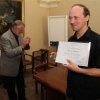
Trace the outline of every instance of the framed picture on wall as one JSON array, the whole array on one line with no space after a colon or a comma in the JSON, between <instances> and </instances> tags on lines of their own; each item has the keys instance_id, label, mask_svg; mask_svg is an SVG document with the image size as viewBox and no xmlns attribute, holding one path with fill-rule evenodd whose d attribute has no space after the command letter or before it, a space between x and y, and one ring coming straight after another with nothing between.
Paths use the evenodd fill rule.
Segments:
<instances>
[{"instance_id":1,"label":"framed picture on wall","mask_svg":"<svg viewBox=\"0 0 100 100\"><path fill-rule=\"evenodd\" d=\"M1 35L6 31L8 30L14 20L18 19L22 19L22 2L21 1L13 0L0 0L0 35Z\"/></svg>"}]
</instances>

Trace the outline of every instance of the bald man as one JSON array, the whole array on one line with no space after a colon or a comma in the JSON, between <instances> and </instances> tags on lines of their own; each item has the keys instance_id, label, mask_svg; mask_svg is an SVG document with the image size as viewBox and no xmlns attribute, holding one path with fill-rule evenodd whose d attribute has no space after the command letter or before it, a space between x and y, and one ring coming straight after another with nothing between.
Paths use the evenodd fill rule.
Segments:
<instances>
[{"instance_id":1,"label":"bald man","mask_svg":"<svg viewBox=\"0 0 100 100\"><path fill-rule=\"evenodd\" d=\"M74 5L73 5L69 12L69 22L71 26L73 31L75 31L75 33L71 38L70 36L69 41L74 42L80 42L87 43L91 42L91 45L89 58L88 67L84 66L79 66L69 59L68 62L68 64L63 64L68 70L68 75L67 96L73 98L70 100L98 100L100 97L100 35L93 31L92 31L90 27L88 26L90 17L90 13L89 9L85 6L81 4L76 4Z\"/></svg>"}]
</instances>

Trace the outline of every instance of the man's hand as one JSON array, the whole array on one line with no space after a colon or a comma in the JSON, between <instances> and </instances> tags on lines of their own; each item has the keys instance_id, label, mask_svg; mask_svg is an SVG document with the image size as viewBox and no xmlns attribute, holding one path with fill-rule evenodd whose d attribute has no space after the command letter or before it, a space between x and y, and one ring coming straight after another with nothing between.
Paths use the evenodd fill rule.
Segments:
<instances>
[{"instance_id":1,"label":"man's hand","mask_svg":"<svg viewBox=\"0 0 100 100\"><path fill-rule=\"evenodd\" d=\"M30 38L27 36L23 38L23 43L22 41L21 47L23 48L30 43Z\"/></svg>"},{"instance_id":2,"label":"man's hand","mask_svg":"<svg viewBox=\"0 0 100 100\"><path fill-rule=\"evenodd\" d=\"M80 69L82 69L76 64L70 60L67 60L68 64L62 64L64 67L69 68L67 69L75 72L80 73Z\"/></svg>"},{"instance_id":3,"label":"man's hand","mask_svg":"<svg viewBox=\"0 0 100 100\"><path fill-rule=\"evenodd\" d=\"M55 61L56 57L56 52L51 52L50 54L50 58L54 59Z\"/></svg>"},{"instance_id":4,"label":"man's hand","mask_svg":"<svg viewBox=\"0 0 100 100\"><path fill-rule=\"evenodd\" d=\"M23 43L26 45L30 43L30 39L27 35L25 38L24 36Z\"/></svg>"}]
</instances>

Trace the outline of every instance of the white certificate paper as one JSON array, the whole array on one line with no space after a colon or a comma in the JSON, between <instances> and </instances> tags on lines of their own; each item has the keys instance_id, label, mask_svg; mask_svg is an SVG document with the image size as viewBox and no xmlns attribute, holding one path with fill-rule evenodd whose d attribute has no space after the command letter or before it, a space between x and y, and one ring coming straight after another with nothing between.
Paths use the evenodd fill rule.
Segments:
<instances>
[{"instance_id":1,"label":"white certificate paper","mask_svg":"<svg viewBox=\"0 0 100 100\"><path fill-rule=\"evenodd\" d=\"M67 64L67 59L69 59L73 61L75 63L80 66L86 66L87 67L88 66L88 62L90 50L91 43L90 42L88 43L72 42L64 42L60 41L59 44L56 58L56 62L60 63Z\"/></svg>"}]
</instances>

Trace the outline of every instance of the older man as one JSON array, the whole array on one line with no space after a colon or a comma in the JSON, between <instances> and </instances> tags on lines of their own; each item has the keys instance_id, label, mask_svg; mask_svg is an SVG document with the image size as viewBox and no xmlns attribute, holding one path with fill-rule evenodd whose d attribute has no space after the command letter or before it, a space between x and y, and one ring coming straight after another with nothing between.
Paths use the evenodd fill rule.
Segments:
<instances>
[{"instance_id":1,"label":"older man","mask_svg":"<svg viewBox=\"0 0 100 100\"><path fill-rule=\"evenodd\" d=\"M24 33L24 27L25 27L24 23L20 20L16 20L12 25L10 29L1 36L1 58L0 73L2 75L3 79L4 85L8 93L9 99L10 100L26 100L25 93L24 85L23 68L22 55L23 51L26 47L27 46L29 45L30 39L29 37L28 37L23 38L22 35L23 31ZM16 94L15 87L16 85L17 87L18 93L17 92ZM17 93L18 94L18 98L17 95Z\"/></svg>"}]
</instances>

